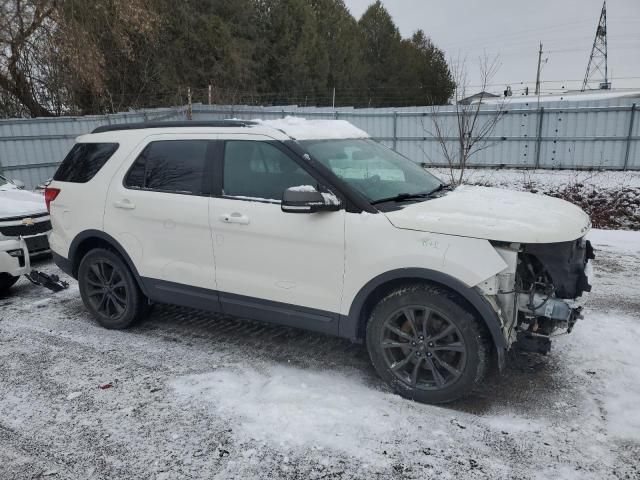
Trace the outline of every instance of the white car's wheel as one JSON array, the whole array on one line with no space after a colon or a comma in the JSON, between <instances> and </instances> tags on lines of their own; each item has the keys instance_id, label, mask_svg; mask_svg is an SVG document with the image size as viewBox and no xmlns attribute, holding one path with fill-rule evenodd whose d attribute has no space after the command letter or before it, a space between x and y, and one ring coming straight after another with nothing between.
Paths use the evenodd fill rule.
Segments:
<instances>
[{"instance_id":1,"label":"white car's wheel","mask_svg":"<svg viewBox=\"0 0 640 480\"><path fill-rule=\"evenodd\" d=\"M367 347L372 361L378 373L396 392L405 397L425 403L444 403L453 401L471 392L482 380L489 364L490 350L487 334L473 314L458 303L447 290L424 284L415 284L396 289L380 301L371 314L367 329Z\"/></svg>"},{"instance_id":2,"label":"white car's wheel","mask_svg":"<svg viewBox=\"0 0 640 480\"><path fill-rule=\"evenodd\" d=\"M116 253L103 249L95 249L86 254L79 265L78 278L80 293L86 307L103 327L110 329L125 329L144 316L146 309L146 300L128 267Z\"/></svg>"},{"instance_id":3,"label":"white car's wheel","mask_svg":"<svg viewBox=\"0 0 640 480\"><path fill-rule=\"evenodd\" d=\"M18 281L20 277L13 276L7 273L0 273L0 293L1 293L5 292L11 287Z\"/></svg>"}]
</instances>

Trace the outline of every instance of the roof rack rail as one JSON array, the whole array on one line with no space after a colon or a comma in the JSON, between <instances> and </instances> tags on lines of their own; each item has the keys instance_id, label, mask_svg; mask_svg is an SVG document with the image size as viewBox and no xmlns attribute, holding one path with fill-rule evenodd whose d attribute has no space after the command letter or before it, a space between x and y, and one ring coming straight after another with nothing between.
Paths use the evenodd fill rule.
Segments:
<instances>
[{"instance_id":1,"label":"roof rack rail","mask_svg":"<svg viewBox=\"0 0 640 480\"><path fill-rule=\"evenodd\" d=\"M98 133L125 130L147 129L154 128L178 128L201 127L244 127L256 125L256 122L240 120L225 120L203 121L192 121L187 120L183 121L166 121L142 122L107 125L100 126L94 129L91 133Z\"/></svg>"}]
</instances>

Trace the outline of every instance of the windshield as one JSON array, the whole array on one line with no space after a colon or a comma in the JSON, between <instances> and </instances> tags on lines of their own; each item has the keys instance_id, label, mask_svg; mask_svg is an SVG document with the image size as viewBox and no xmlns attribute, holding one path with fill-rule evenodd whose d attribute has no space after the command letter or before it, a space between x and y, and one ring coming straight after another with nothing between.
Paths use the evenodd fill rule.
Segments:
<instances>
[{"instance_id":1,"label":"windshield","mask_svg":"<svg viewBox=\"0 0 640 480\"><path fill-rule=\"evenodd\" d=\"M409 195L426 194L433 191L444 183L426 171L419 165L404 157L383 145L371 139L334 139L332 140L308 140L299 142L309 153L313 157L325 165L337 176L364 195L370 202L374 202L395 197L401 195Z\"/></svg>"},{"instance_id":2,"label":"windshield","mask_svg":"<svg viewBox=\"0 0 640 480\"><path fill-rule=\"evenodd\" d=\"M6 186L12 184L6 178L1 175L0 176L0 187Z\"/></svg>"}]
</instances>

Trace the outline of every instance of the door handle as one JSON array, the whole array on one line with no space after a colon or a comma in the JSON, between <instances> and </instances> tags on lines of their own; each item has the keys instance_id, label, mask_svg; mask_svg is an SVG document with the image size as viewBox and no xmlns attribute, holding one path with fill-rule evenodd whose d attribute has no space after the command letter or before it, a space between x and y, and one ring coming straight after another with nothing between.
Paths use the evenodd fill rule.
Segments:
<instances>
[{"instance_id":1,"label":"door handle","mask_svg":"<svg viewBox=\"0 0 640 480\"><path fill-rule=\"evenodd\" d=\"M135 204L131 202L131 201L127 199L125 199L118 201L114 202L114 206L117 208L130 210L135 209Z\"/></svg>"},{"instance_id":2,"label":"door handle","mask_svg":"<svg viewBox=\"0 0 640 480\"><path fill-rule=\"evenodd\" d=\"M219 218L219 220L224 223L232 223L244 225L249 225L249 217L237 212L233 212L235 213L227 214L228 213L222 214Z\"/></svg>"}]
</instances>

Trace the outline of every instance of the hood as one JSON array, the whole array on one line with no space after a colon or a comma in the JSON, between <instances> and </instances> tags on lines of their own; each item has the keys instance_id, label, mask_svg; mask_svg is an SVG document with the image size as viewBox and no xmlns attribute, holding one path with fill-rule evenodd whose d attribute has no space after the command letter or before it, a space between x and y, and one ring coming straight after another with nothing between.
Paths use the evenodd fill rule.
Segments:
<instances>
[{"instance_id":1,"label":"hood","mask_svg":"<svg viewBox=\"0 0 640 480\"><path fill-rule=\"evenodd\" d=\"M25 190L18 189L11 185L3 185L0 189L0 220L7 218L29 215L41 214L47 212L43 194L40 194Z\"/></svg>"},{"instance_id":2,"label":"hood","mask_svg":"<svg viewBox=\"0 0 640 480\"><path fill-rule=\"evenodd\" d=\"M503 189L473 186L462 186L443 196L415 204L411 204L400 210L385 213L392 224L397 228L517 243L549 243L575 240L586 234L590 227L590 220L587 214L578 207L563 200L542 195Z\"/></svg>"}]
</instances>

